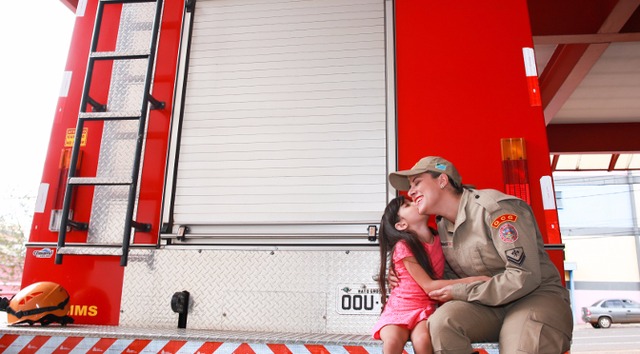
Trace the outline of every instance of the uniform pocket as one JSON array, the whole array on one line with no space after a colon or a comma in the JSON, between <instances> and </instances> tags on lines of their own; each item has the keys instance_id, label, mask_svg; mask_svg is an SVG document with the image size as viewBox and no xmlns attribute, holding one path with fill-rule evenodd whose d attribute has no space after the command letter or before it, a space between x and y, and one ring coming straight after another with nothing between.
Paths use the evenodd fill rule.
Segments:
<instances>
[{"instance_id":1,"label":"uniform pocket","mask_svg":"<svg viewBox=\"0 0 640 354\"><path fill-rule=\"evenodd\" d=\"M571 334L565 333L565 329L555 327L537 320L535 311L530 311L527 319L522 328L518 350L520 353L559 354L568 350L570 346Z\"/></svg>"}]
</instances>

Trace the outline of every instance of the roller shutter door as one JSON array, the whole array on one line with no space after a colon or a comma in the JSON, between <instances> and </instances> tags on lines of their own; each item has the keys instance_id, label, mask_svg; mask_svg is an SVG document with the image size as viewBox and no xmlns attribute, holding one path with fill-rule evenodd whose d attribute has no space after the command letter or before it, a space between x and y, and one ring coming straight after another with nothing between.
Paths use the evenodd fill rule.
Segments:
<instances>
[{"instance_id":1,"label":"roller shutter door","mask_svg":"<svg viewBox=\"0 0 640 354\"><path fill-rule=\"evenodd\" d=\"M180 133L172 216L175 227L188 224L193 233L246 235L259 234L363 234L367 225L378 223L387 201L388 131L387 82L385 30L385 2L376 0L336 1L196 0L184 95L184 106Z\"/></svg>"}]
</instances>

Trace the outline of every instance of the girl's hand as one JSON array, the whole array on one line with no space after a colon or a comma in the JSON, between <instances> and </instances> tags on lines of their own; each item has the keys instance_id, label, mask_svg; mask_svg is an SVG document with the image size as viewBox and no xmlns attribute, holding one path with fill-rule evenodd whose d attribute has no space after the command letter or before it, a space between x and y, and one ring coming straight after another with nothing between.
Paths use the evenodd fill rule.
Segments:
<instances>
[{"instance_id":1,"label":"girl's hand","mask_svg":"<svg viewBox=\"0 0 640 354\"><path fill-rule=\"evenodd\" d=\"M453 299L452 292L451 290L452 286L448 285L440 289L429 292L429 297L434 300L441 302L445 302Z\"/></svg>"}]
</instances>

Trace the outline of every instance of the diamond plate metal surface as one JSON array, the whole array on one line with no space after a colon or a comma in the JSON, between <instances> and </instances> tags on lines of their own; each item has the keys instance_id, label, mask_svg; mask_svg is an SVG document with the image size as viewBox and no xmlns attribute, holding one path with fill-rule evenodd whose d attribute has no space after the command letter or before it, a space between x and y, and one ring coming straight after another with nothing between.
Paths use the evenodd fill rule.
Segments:
<instances>
[{"instance_id":1,"label":"diamond plate metal surface","mask_svg":"<svg viewBox=\"0 0 640 354\"><path fill-rule=\"evenodd\" d=\"M122 179L131 180L138 129L138 121L105 121L101 141L101 146L96 177L101 178ZM87 243L122 244L128 196L128 187L95 186L94 194ZM133 60L117 60L113 62L111 82L107 107L109 114L115 116L130 115L132 111L140 115L144 97L145 78L148 62L147 58ZM123 5L116 47L116 52L149 52L156 3L132 3Z\"/></svg>"},{"instance_id":2,"label":"diamond plate metal surface","mask_svg":"<svg viewBox=\"0 0 640 354\"><path fill-rule=\"evenodd\" d=\"M188 317L188 327L200 329L267 332L272 331L285 332L335 334L356 334L367 335L378 317L378 313L340 315L336 309L339 284L369 284L373 282L372 277L377 271L379 257L377 247L370 250L302 250L296 249L278 250L170 249L148 250L130 250L129 264L125 270L120 322L124 326L142 327L146 326L175 327L179 316L170 309L170 301L173 293L188 290L192 300Z\"/></svg>"}]
</instances>

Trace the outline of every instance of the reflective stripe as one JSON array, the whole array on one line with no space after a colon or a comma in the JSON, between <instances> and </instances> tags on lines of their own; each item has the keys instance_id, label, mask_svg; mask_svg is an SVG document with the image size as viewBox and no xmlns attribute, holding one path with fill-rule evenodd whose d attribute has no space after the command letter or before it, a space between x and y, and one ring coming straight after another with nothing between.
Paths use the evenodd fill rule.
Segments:
<instances>
[{"instance_id":1,"label":"reflective stripe","mask_svg":"<svg viewBox=\"0 0 640 354\"><path fill-rule=\"evenodd\" d=\"M176 353L234 353L257 354L267 353L271 354L308 354L313 353L334 354L382 354L382 342L378 345L345 345L266 343L212 342L158 339L127 339L84 337L40 336L4 334L0 336L0 353L15 353L23 351L34 352L40 349L53 353L84 353L88 352L97 353L113 352L128 353L155 352L167 354ZM486 343L473 345L484 354L500 354L496 343ZM408 345L403 353L413 354L412 348Z\"/></svg>"}]
</instances>

